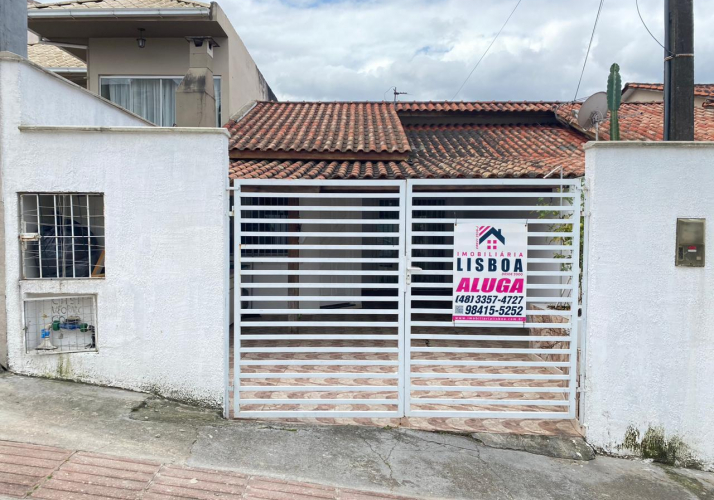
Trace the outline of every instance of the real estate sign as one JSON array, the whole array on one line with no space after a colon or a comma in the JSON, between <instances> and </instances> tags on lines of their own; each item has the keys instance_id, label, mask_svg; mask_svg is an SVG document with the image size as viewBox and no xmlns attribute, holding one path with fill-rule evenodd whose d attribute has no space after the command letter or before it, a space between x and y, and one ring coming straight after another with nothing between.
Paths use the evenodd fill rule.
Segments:
<instances>
[{"instance_id":1,"label":"real estate sign","mask_svg":"<svg viewBox=\"0 0 714 500\"><path fill-rule=\"evenodd\" d=\"M527 245L527 222L523 220L457 220L454 227L453 319L454 325L485 326L521 326L526 320L526 301L525 297Z\"/></svg>"}]
</instances>

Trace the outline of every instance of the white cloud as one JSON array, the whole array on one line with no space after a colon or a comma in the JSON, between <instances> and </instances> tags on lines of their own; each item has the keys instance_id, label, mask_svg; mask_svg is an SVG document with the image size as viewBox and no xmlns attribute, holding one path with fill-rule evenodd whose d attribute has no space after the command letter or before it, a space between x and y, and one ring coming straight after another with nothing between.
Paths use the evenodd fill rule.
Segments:
<instances>
[{"instance_id":1,"label":"white cloud","mask_svg":"<svg viewBox=\"0 0 714 500\"><path fill-rule=\"evenodd\" d=\"M433 100L451 99L515 5L516 0L218 0L278 97L283 100L382 100L385 89L395 86L410 93L404 99ZM537 100L572 99L579 77L599 0L523 0L504 31L457 98L461 100ZM623 81L661 82L663 70L663 50L652 40L639 20L634 0L606 0L578 96L583 97L604 89L610 65L615 61L620 65ZM695 5L695 81L714 83L714 35L710 27L714 22L714 0L696 0ZM639 0L641 11L651 30L661 41L663 36L663 0Z\"/></svg>"},{"instance_id":2,"label":"white cloud","mask_svg":"<svg viewBox=\"0 0 714 500\"><path fill-rule=\"evenodd\" d=\"M489 0L289 0L221 0L221 4L275 92L282 99L381 100L387 87L395 86L410 93L409 99L440 100L451 98L515 5L515 1ZM476 99L571 99L575 91L598 4L598 0L524 0L500 37L458 97L463 100ZM605 3L579 95L585 96L604 88L610 63L619 62L624 81L662 81L662 50L648 35L637 16L634 0L610 1ZM700 0L695 3L696 81L714 82L714 65L711 58L714 36L708 28L714 20L714 0ZM640 0L641 10L650 28L662 40L663 5L661 0Z\"/></svg>"}]
</instances>

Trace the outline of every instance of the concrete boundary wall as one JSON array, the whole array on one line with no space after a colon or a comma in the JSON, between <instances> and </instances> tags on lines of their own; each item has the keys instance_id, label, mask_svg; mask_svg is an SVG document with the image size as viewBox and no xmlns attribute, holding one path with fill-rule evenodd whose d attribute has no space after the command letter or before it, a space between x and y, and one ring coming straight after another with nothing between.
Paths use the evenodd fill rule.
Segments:
<instances>
[{"instance_id":1,"label":"concrete boundary wall","mask_svg":"<svg viewBox=\"0 0 714 500\"><path fill-rule=\"evenodd\" d=\"M586 342L587 346L584 421L588 442L609 452L630 455L642 454L642 441L674 457L676 461L711 469L714 464L714 252L709 251L704 268L675 267L676 218L706 218L706 246L714 250L714 143L667 143L603 142L586 144L586 183L589 193L591 218Z\"/></svg>"},{"instance_id":2,"label":"concrete boundary wall","mask_svg":"<svg viewBox=\"0 0 714 500\"><path fill-rule=\"evenodd\" d=\"M4 209L4 248L9 368L22 374L68 379L156 393L170 397L220 407L224 397L227 262L225 256L228 235L227 158L228 133L222 129L190 129L147 127L144 121L55 76L22 61L0 58L0 135ZM100 279L22 279L19 234L19 193L103 193L107 276ZM88 294L97 296L97 352L51 353L27 352L24 343L22 299L41 294ZM47 108L44 96L51 96L54 104Z\"/></svg>"}]
</instances>

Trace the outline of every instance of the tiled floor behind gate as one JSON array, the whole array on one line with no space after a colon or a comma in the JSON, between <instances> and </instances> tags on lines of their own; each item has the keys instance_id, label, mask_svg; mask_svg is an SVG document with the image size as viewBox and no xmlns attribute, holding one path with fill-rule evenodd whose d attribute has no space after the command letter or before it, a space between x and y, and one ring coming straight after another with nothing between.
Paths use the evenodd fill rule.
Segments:
<instances>
[{"instance_id":1,"label":"tiled floor behind gate","mask_svg":"<svg viewBox=\"0 0 714 500\"><path fill-rule=\"evenodd\" d=\"M369 374L397 373L397 353L369 353L260 352L243 354L243 360L287 361L286 365L251 365L242 367L242 384L253 386L265 386L266 391L242 392L242 399L315 399L311 404L277 404L243 405L240 409L248 411L290 411L299 410L352 411L373 411L396 410L398 394L396 379L369 378ZM420 404L413 399L413 408L423 410L553 412L553 406L517 406L517 400L564 401L567 396L562 392L494 392L484 391L464 392L449 390L449 386L502 387L563 388L568 381L509 378L515 376L567 374L568 368L556 368L548 366L508 366L509 362L545 362L536 354L500 353L447 353L435 352L414 352L411 359L442 361L437 365L416 365L412 367L412 374L435 374L434 378L427 377L410 379L413 398L448 399L444 404ZM533 418L519 419L448 417L410 417L398 418L340 417L280 418L286 422L388 426L451 432L487 432L558 435L580 435L577 423L566 418L558 420ZM363 341L350 340L350 328L335 328L327 332L322 328L320 333L343 333L345 340L265 341L250 340L242 346L345 347L395 347L397 342L377 340ZM431 347L528 348L529 342L498 341L412 340L413 347ZM349 361L374 361L393 362L392 366L330 366L311 364L314 360ZM323 376L314 378L262 378L264 374L276 375L281 373L300 374L320 373L355 374L354 378L332 378ZM464 399L504 399L508 404L496 405L454 404L453 400ZM316 387L314 392L271 391L266 389L277 386L283 387L300 386ZM388 386L373 392L350 392L349 386ZM501 366L465 366L458 363L466 361L495 362ZM353 399L347 404L337 405L320 403L326 399ZM506 332L523 335L522 330L489 329L488 333L502 335ZM491 379L458 378L471 374L491 374ZM394 404L370 402L375 400L394 400ZM233 352L231 348L231 382L233 378ZM473 329L461 329L463 334L474 334ZM450 378L436 378L440 374L451 374ZM329 391L329 386L339 386L339 390ZM500 380L497 375L509 375ZM305 328L304 334L314 333ZM231 417L233 399L231 391ZM365 328L358 332L365 335Z\"/></svg>"}]
</instances>

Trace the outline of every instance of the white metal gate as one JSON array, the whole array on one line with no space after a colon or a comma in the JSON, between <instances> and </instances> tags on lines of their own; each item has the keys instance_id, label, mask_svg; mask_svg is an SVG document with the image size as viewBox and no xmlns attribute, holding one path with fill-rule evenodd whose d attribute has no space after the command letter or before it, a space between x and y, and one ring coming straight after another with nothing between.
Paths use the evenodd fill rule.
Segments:
<instances>
[{"instance_id":1,"label":"white metal gate","mask_svg":"<svg viewBox=\"0 0 714 500\"><path fill-rule=\"evenodd\" d=\"M407 318L406 341L405 411L407 416L424 417L517 418L559 419L575 417L580 223L580 180L473 179L469 180L416 180L407 182L407 257L410 276L405 305ZM526 298L528 319L525 328L454 327L451 321L452 301L453 226L456 219L528 219L528 242Z\"/></svg>"},{"instance_id":2,"label":"white metal gate","mask_svg":"<svg viewBox=\"0 0 714 500\"><path fill-rule=\"evenodd\" d=\"M580 180L475 179L469 180L349 181L240 180L234 186L233 328L227 396L233 417L426 417L571 418L575 417L580 214ZM455 219L529 219L527 302L531 309L524 329L455 328L451 322L453 224Z\"/></svg>"}]
</instances>

